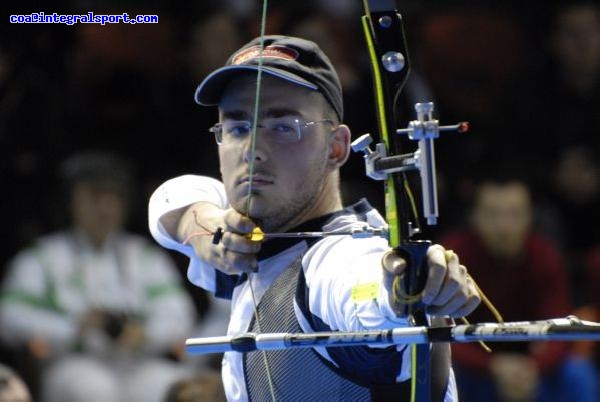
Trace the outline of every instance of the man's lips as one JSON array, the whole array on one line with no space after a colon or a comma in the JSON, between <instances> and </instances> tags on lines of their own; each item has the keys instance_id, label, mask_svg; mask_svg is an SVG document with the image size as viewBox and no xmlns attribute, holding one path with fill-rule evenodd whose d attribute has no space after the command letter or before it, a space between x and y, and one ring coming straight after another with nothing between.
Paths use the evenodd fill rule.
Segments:
<instances>
[{"instance_id":1,"label":"man's lips","mask_svg":"<svg viewBox=\"0 0 600 402\"><path fill-rule=\"evenodd\" d=\"M273 180L265 176L261 175L253 175L252 178L252 185L266 185L273 184ZM250 182L250 178L249 176L245 176L238 180L237 183L238 185L245 184Z\"/></svg>"}]
</instances>

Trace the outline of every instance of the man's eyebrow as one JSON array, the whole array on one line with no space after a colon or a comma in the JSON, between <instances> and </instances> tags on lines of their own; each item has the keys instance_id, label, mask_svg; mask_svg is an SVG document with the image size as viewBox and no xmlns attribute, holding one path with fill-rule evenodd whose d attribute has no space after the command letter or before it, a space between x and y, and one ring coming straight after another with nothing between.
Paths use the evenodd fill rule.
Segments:
<instances>
[{"instance_id":1,"label":"man's eyebrow","mask_svg":"<svg viewBox=\"0 0 600 402\"><path fill-rule=\"evenodd\" d=\"M251 116L246 112L241 110L235 110L231 111L227 111L223 112L222 117L223 119L236 120L250 120Z\"/></svg>"},{"instance_id":2,"label":"man's eyebrow","mask_svg":"<svg viewBox=\"0 0 600 402\"><path fill-rule=\"evenodd\" d=\"M304 116L298 110L282 107L272 107L261 113L261 118L275 118L287 116L290 116L302 118ZM251 120L252 116L245 111L239 110L232 110L230 111L225 111L221 114L223 119L236 120Z\"/></svg>"},{"instance_id":3,"label":"man's eyebrow","mask_svg":"<svg viewBox=\"0 0 600 402\"><path fill-rule=\"evenodd\" d=\"M287 108L281 107L273 107L275 108L270 108L263 113L262 112L263 117L270 117L274 118L286 116L303 117L301 112L297 111L299 110Z\"/></svg>"}]
</instances>

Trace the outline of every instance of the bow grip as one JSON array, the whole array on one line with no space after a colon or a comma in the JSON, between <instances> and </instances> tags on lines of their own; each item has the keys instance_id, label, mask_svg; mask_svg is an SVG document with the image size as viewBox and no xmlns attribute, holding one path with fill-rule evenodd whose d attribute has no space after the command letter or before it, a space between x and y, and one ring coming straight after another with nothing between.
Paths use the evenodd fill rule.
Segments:
<instances>
[{"instance_id":1,"label":"bow grip","mask_svg":"<svg viewBox=\"0 0 600 402\"><path fill-rule=\"evenodd\" d=\"M427 280L428 272L428 267L426 259L427 252L432 243L427 240L412 240L406 242L395 248L395 251L405 260L407 264L401 283L402 288L409 297L419 295L424 289ZM425 306L420 299L415 303L406 305L405 315L410 315L418 321L422 321L426 318L424 314ZM423 322L417 322L416 325L423 325Z\"/></svg>"}]
</instances>

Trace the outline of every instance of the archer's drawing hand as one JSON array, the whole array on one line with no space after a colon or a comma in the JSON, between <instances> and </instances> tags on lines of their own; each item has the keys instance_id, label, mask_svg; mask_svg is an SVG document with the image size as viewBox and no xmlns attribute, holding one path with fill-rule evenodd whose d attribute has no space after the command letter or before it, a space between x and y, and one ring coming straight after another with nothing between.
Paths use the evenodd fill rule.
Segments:
<instances>
[{"instance_id":1,"label":"archer's drawing hand","mask_svg":"<svg viewBox=\"0 0 600 402\"><path fill-rule=\"evenodd\" d=\"M229 275L253 272L257 266L256 255L260 249L261 242L252 241L244 236L252 231L256 226L254 222L233 209L222 209L215 205L205 202L200 202L190 207L184 214L181 219L177 236L183 241L188 238L188 243L193 247L196 254L199 258L221 271ZM224 233L218 244L213 244L213 234L221 227Z\"/></svg>"},{"instance_id":2,"label":"archer's drawing hand","mask_svg":"<svg viewBox=\"0 0 600 402\"><path fill-rule=\"evenodd\" d=\"M426 284L421 296L421 301L427 305L427 314L440 316L447 315L453 317L463 317L472 312L479 304L481 299L473 281L468 274L465 266L460 264L458 256L454 252L444 249L441 245L435 244L428 249L427 256L428 275ZM400 315L404 313L405 304L402 300L402 295L394 290L393 282L396 277L403 274L406 268L406 261L396 254L388 253L383 256L382 264L384 268L385 277L384 281L389 290L390 298L390 303L396 313Z\"/></svg>"}]
</instances>

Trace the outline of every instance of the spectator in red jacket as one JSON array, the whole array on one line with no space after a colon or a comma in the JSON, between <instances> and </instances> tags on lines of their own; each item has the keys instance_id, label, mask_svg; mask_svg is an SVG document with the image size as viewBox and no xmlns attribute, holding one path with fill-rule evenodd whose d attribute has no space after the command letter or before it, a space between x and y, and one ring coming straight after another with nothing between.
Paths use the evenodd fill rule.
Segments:
<instances>
[{"instance_id":1,"label":"spectator in red jacket","mask_svg":"<svg viewBox=\"0 0 600 402\"><path fill-rule=\"evenodd\" d=\"M532 206L529 188L522 181L510 179L487 179L478 184L469 228L447 235L441 242L459 254L463 263L470 267L470 274L502 314L506 321L535 320L567 316L571 310L568 276L561 256L555 246L532 229ZM569 344L562 342L539 342L535 343L499 343L491 344L494 353L488 353L478 344L454 344L453 355L458 371L457 380L462 401L529 401L596 400L590 388L594 382L584 380L592 377L589 364L580 364L569 359ZM485 322L496 320L482 303L469 317L471 322Z\"/></svg>"}]
</instances>

